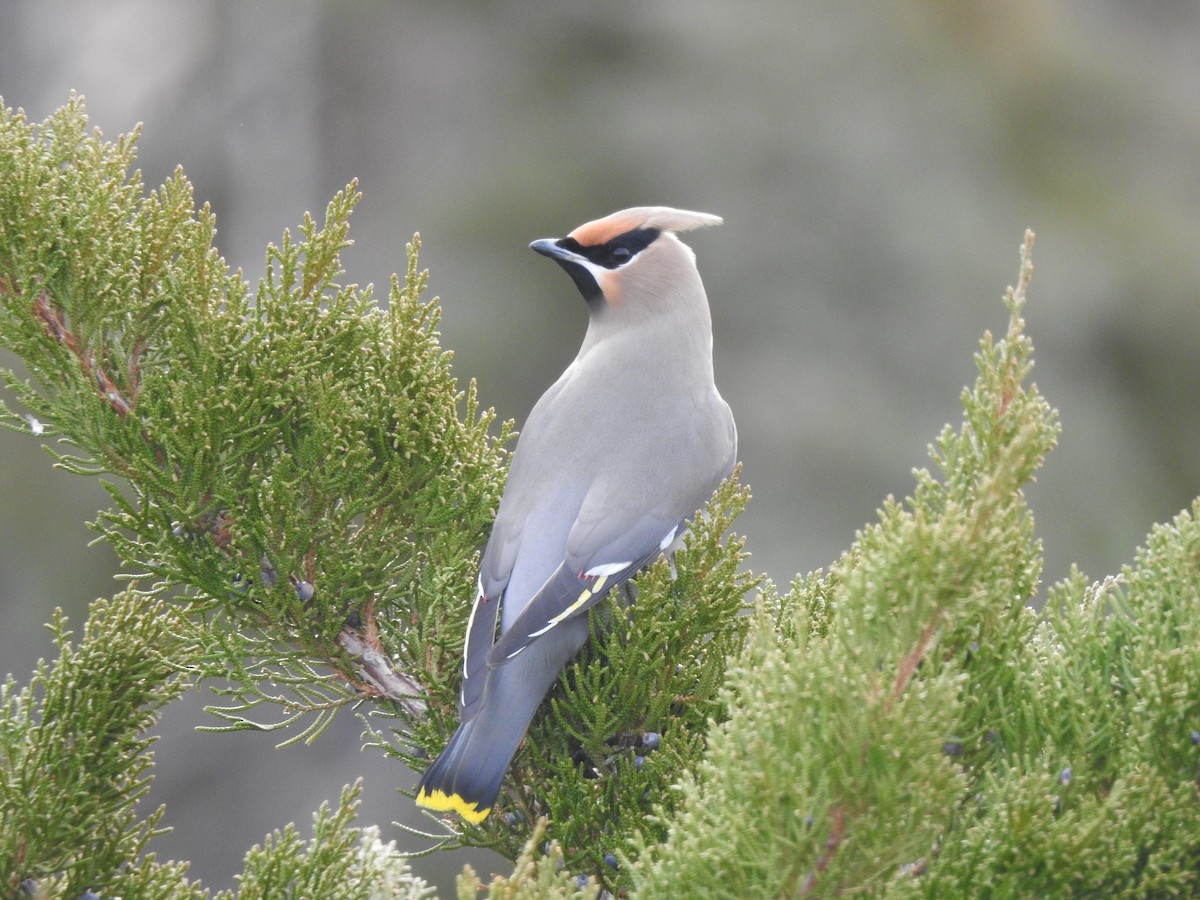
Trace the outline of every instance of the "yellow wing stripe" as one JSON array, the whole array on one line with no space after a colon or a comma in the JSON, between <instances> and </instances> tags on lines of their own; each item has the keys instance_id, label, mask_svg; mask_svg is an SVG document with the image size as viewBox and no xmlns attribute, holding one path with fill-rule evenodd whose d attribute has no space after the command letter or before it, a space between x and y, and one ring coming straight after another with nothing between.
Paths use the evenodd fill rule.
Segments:
<instances>
[{"instance_id":1,"label":"yellow wing stripe","mask_svg":"<svg viewBox=\"0 0 1200 900\"><path fill-rule=\"evenodd\" d=\"M490 807L479 811L477 802L468 802L458 794L448 794L437 788L428 794L423 787L418 793L416 800L416 804L438 811L451 811L457 814L467 821L473 824L480 824L485 820L491 811Z\"/></svg>"},{"instance_id":2,"label":"yellow wing stripe","mask_svg":"<svg viewBox=\"0 0 1200 900\"><path fill-rule=\"evenodd\" d=\"M582 606L596 593L600 592L603 588L608 576L600 576L592 587L583 591L577 600L553 618L549 620L548 627L557 625L577 611Z\"/></svg>"}]
</instances>

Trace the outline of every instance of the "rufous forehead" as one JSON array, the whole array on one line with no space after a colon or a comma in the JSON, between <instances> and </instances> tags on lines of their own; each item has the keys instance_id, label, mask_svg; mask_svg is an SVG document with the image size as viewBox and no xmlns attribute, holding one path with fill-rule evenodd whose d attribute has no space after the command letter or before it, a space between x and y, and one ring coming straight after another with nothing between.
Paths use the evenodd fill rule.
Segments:
<instances>
[{"instance_id":1,"label":"rufous forehead","mask_svg":"<svg viewBox=\"0 0 1200 900\"><path fill-rule=\"evenodd\" d=\"M600 246L621 235L645 225L645 217L625 212L621 212L584 224L572 231L569 236L585 247Z\"/></svg>"}]
</instances>

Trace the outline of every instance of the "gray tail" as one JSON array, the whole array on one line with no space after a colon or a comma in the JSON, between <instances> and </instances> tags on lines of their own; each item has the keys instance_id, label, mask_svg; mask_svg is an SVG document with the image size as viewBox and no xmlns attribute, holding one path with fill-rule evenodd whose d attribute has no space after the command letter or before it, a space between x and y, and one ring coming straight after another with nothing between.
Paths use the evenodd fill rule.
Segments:
<instances>
[{"instance_id":1,"label":"gray tail","mask_svg":"<svg viewBox=\"0 0 1200 900\"><path fill-rule=\"evenodd\" d=\"M453 811L470 823L480 824L491 811L508 768L543 697L566 663L578 650L588 636L587 618L582 616L564 623L558 641L535 641L509 661L487 672L487 682L475 713L461 723L442 752L419 780L416 803L436 811Z\"/></svg>"}]
</instances>

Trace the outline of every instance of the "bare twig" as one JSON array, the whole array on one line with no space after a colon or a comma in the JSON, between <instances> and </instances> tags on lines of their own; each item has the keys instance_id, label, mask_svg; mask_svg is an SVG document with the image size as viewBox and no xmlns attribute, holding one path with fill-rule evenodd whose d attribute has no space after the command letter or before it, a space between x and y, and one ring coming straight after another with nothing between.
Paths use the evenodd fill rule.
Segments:
<instances>
[{"instance_id":1,"label":"bare twig","mask_svg":"<svg viewBox=\"0 0 1200 900\"><path fill-rule=\"evenodd\" d=\"M426 704L422 698L425 692L422 686L409 676L398 671L384 652L375 624L374 607L373 601L363 611L361 628L347 624L338 635L337 643L351 655L363 682L356 682L362 691L393 700L413 716L425 715Z\"/></svg>"},{"instance_id":2,"label":"bare twig","mask_svg":"<svg viewBox=\"0 0 1200 900\"><path fill-rule=\"evenodd\" d=\"M831 830L826 840L823 852L816 862L813 869L809 872L800 888L800 896L809 894L816 888L818 876L829 867L839 848L843 837L845 824L845 812L843 806L837 805L831 811ZM789 895L783 895L782 900Z\"/></svg>"},{"instance_id":3,"label":"bare twig","mask_svg":"<svg viewBox=\"0 0 1200 900\"><path fill-rule=\"evenodd\" d=\"M100 395L122 418L132 412L132 406L105 371L96 363L94 352L83 348L77 335L70 330L59 308L54 305L45 290L39 290L33 305L34 315L39 319L50 336L64 345L76 358L85 376L95 381ZM135 373L136 361L131 359L131 373Z\"/></svg>"},{"instance_id":4,"label":"bare twig","mask_svg":"<svg viewBox=\"0 0 1200 900\"><path fill-rule=\"evenodd\" d=\"M886 707L890 708L891 704L899 700L919 665L924 658L941 619L940 610L925 628L913 650L900 662L893 685L891 693L886 702Z\"/></svg>"}]
</instances>

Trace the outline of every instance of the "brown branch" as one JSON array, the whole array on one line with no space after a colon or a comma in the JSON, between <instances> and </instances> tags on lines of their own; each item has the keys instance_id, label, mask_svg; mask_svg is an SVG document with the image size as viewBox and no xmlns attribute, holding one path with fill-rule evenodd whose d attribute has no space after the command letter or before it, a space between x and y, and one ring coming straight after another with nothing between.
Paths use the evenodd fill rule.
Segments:
<instances>
[{"instance_id":1,"label":"brown branch","mask_svg":"<svg viewBox=\"0 0 1200 900\"><path fill-rule=\"evenodd\" d=\"M885 702L885 711L890 709L892 703L897 702L915 673L918 666L924 658L942 617L940 609L922 633L914 649L900 662L890 695Z\"/></svg>"},{"instance_id":2,"label":"brown branch","mask_svg":"<svg viewBox=\"0 0 1200 900\"><path fill-rule=\"evenodd\" d=\"M939 610L923 631L913 649L900 661L890 694L884 700L884 711L890 711L893 704L898 701L908 686L929 649L943 614ZM846 813L844 805L839 804L830 811L831 829L822 853L806 876L797 895L807 895L816 889L818 876L829 867L844 838ZM865 758L868 747L864 744L861 755ZM780 897L791 897L792 893L786 893Z\"/></svg>"},{"instance_id":3,"label":"brown branch","mask_svg":"<svg viewBox=\"0 0 1200 900\"><path fill-rule=\"evenodd\" d=\"M136 404L141 385L140 380L140 367L142 358L146 350L147 345L145 337L140 337L135 341L130 354L127 370L127 383L129 387L129 398L131 406Z\"/></svg>"},{"instance_id":4,"label":"brown branch","mask_svg":"<svg viewBox=\"0 0 1200 900\"><path fill-rule=\"evenodd\" d=\"M86 355L90 360L101 395L122 418L132 412L133 407L124 397L116 385L100 366L94 364L94 355L90 352Z\"/></svg>"},{"instance_id":5,"label":"brown branch","mask_svg":"<svg viewBox=\"0 0 1200 900\"><path fill-rule=\"evenodd\" d=\"M96 362L93 351L84 349L78 337L68 326L60 309L53 304L44 289L38 292L33 304L33 312L50 336L64 345L76 358L85 377L95 381L99 394L122 418L133 411L133 406L122 394L115 383ZM131 367L136 365L136 359L131 361Z\"/></svg>"},{"instance_id":6,"label":"brown branch","mask_svg":"<svg viewBox=\"0 0 1200 900\"><path fill-rule=\"evenodd\" d=\"M831 863L839 848L844 834L845 822L845 812L843 806L839 805L832 809L830 815L832 822L830 833L826 840L822 854L817 860L813 869L809 872L800 888L800 896L809 894L816 888L818 876L826 870ZM780 900L785 900L791 895L783 894Z\"/></svg>"},{"instance_id":7,"label":"brown branch","mask_svg":"<svg viewBox=\"0 0 1200 900\"><path fill-rule=\"evenodd\" d=\"M409 676L398 671L384 652L375 623L374 601L370 601L364 609L361 617L363 624L361 628L347 624L338 635L336 643L350 654L361 680L352 678L339 669L338 674L365 694L387 698L400 705L411 715L422 716L426 709L423 687Z\"/></svg>"}]
</instances>

